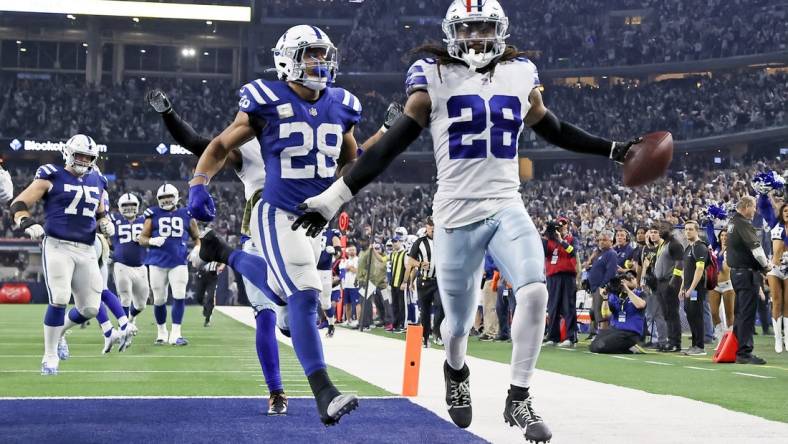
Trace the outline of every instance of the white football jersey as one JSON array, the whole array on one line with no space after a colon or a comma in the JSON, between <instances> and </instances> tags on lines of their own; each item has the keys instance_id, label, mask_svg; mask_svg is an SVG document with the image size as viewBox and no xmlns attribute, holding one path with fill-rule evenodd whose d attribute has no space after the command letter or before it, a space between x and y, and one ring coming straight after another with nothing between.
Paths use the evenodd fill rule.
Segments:
<instances>
[{"instance_id":1,"label":"white football jersey","mask_svg":"<svg viewBox=\"0 0 788 444\"><path fill-rule=\"evenodd\" d=\"M488 218L502 209L517 204L521 205L518 148L518 140L523 129L523 120L530 107L528 98L532 90L540 84L536 66L525 57L497 64L492 74L477 73L460 64L438 65L434 59L422 59L413 64L408 73L406 84L408 94L420 90L428 91L432 104L430 126L437 169L438 188L433 202L433 217L436 223L445 228L457 228Z\"/></svg>"},{"instance_id":2,"label":"white football jersey","mask_svg":"<svg viewBox=\"0 0 788 444\"><path fill-rule=\"evenodd\" d=\"M262 189L264 185L266 176L263 158L262 157L260 144L256 137L249 141L239 147L242 159L242 164L241 169L234 171L244 185L244 194L247 201L252 198L253 194L257 191Z\"/></svg>"}]
</instances>

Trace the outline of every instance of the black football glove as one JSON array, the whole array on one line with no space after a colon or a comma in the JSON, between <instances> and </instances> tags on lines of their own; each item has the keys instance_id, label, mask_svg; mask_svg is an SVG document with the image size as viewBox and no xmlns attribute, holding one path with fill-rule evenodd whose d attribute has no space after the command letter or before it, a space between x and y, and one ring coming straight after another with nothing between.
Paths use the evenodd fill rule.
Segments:
<instances>
[{"instance_id":1,"label":"black football glove","mask_svg":"<svg viewBox=\"0 0 788 444\"><path fill-rule=\"evenodd\" d=\"M170 101L164 92L158 89L154 89L149 91L146 95L146 100L151 107L158 113L163 114L170 112L172 110L172 106Z\"/></svg>"},{"instance_id":2,"label":"black football glove","mask_svg":"<svg viewBox=\"0 0 788 444\"><path fill-rule=\"evenodd\" d=\"M312 237L316 237L321 234L328 222L319 212L305 212L295 220L291 227L294 231L303 226L306 230L306 234ZM309 207L305 204L299 205L299 209L306 211Z\"/></svg>"},{"instance_id":3,"label":"black football glove","mask_svg":"<svg viewBox=\"0 0 788 444\"><path fill-rule=\"evenodd\" d=\"M642 142L643 138L639 137L626 142L614 142L609 157L614 161L620 164L623 164L626 158L626 156L632 146Z\"/></svg>"},{"instance_id":4,"label":"black football glove","mask_svg":"<svg viewBox=\"0 0 788 444\"><path fill-rule=\"evenodd\" d=\"M404 106L397 102L391 102L388 107L385 114L384 125L383 123L384 128L389 129L404 112Z\"/></svg>"}]
</instances>

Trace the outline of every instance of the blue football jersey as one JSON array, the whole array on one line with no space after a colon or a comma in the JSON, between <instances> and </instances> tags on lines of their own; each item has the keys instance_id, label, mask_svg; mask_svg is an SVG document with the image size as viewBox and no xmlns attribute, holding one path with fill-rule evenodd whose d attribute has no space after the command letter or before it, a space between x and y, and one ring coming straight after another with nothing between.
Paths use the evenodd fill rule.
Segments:
<instances>
[{"instance_id":1,"label":"blue football jersey","mask_svg":"<svg viewBox=\"0 0 788 444\"><path fill-rule=\"evenodd\" d=\"M323 234L321 244L321 251L317 266L317 270L331 270L332 265L333 261L333 255L329 254L325 250L327 246L333 246L333 241L334 237L338 237L342 235L339 230L333 229L326 229Z\"/></svg>"},{"instance_id":2,"label":"blue football jersey","mask_svg":"<svg viewBox=\"0 0 788 444\"><path fill-rule=\"evenodd\" d=\"M93 246L95 240L96 232L96 212L99 206L102 195L107 186L107 180L100 172L92 171L81 177L76 176L61 166L49 164L38 168L35 178L50 181L52 186L43 197L44 202L45 220L44 228L46 235L59 239L82 243Z\"/></svg>"},{"instance_id":3,"label":"blue football jersey","mask_svg":"<svg viewBox=\"0 0 788 444\"><path fill-rule=\"evenodd\" d=\"M125 217L119 214L113 213L110 217L115 226L115 235L112 236L111 241L113 248L112 260L130 267L138 267L144 264L147 248L140 245L134 240L142 233L145 217L141 215L130 221Z\"/></svg>"},{"instance_id":4,"label":"blue football jersey","mask_svg":"<svg viewBox=\"0 0 788 444\"><path fill-rule=\"evenodd\" d=\"M190 237L189 231L191 216L187 208L183 207L168 211L161 209L158 205L145 210L144 218L151 219L152 225L151 237L166 237L165 243L160 247L149 247L145 261L145 265L152 265L164 268L172 268L182 265L186 265L188 253L187 242Z\"/></svg>"},{"instance_id":5,"label":"blue football jersey","mask_svg":"<svg viewBox=\"0 0 788 444\"><path fill-rule=\"evenodd\" d=\"M343 136L360 120L362 107L359 100L351 93L341 88L326 88L315 103L302 100L284 81L264 81L259 79L245 85L240 91L240 110L264 121L265 125L258 137L260 143L266 171L266 176L262 199L277 208L296 214L303 213L296 207L306 199L317 195L329 187L335 179L336 162L340 154Z\"/></svg>"}]
</instances>

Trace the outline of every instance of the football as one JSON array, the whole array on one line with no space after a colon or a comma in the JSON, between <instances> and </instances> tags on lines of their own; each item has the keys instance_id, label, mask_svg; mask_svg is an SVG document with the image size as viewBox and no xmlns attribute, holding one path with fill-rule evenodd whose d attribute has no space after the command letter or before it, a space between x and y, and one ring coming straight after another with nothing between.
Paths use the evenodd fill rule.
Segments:
<instances>
[{"instance_id":1,"label":"football","mask_svg":"<svg viewBox=\"0 0 788 444\"><path fill-rule=\"evenodd\" d=\"M665 131L646 134L641 142L630 148L625 159L623 169L623 184L629 187L641 186L652 182L663 176L671 163L673 155L673 142L672 133Z\"/></svg>"}]
</instances>

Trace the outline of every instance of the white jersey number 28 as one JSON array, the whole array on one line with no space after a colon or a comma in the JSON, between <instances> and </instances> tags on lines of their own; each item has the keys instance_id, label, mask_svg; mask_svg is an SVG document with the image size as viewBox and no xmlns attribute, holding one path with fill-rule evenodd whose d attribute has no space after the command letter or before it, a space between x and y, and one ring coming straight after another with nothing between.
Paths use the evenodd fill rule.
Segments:
<instances>
[{"instance_id":1,"label":"white jersey number 28","mask_svg":"<svg viewBox=\"0 0 788 444\"><path fill-rule=\"evenodd\" d=\"M335 159L339 157L342 141L342 126L337 124L323 123L317 129L317 135L311 126L305 122L291 122L280 125L280 139L285 139L300 133L303 139L303 144L283 149L280 155L281 163L281 179L301 179L330 178L335 175L336 167ZM311 152L317 146L316 160L314 164L305 164L296 167L293 163L294 158L306 158ZM329 165L328 158L332 159L333 165ZM302 163L307 162L311 159L303 159Z\"/></svg>"}]
</instances>

